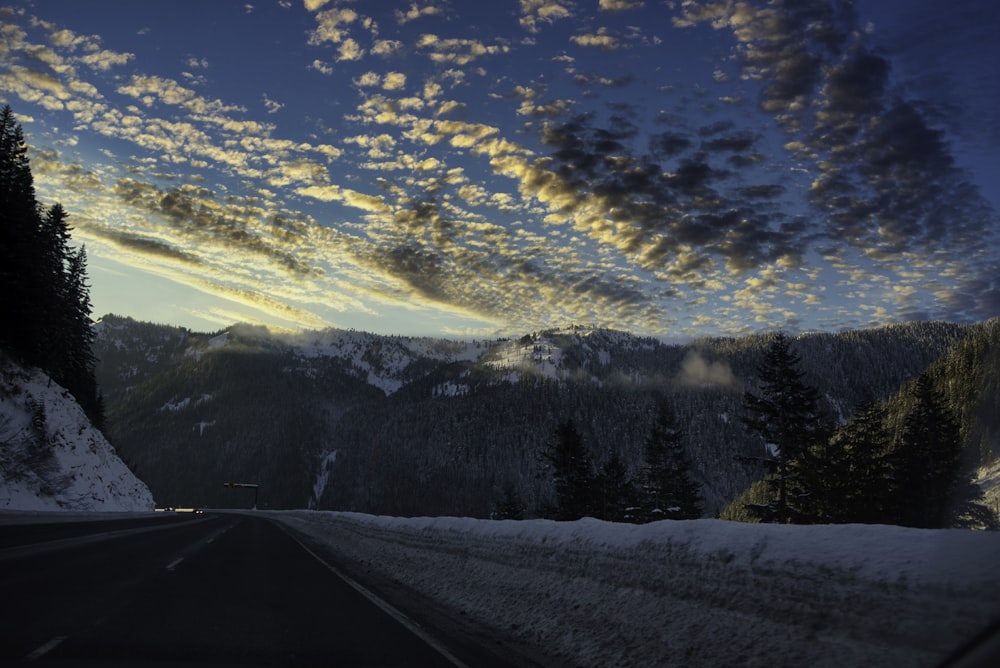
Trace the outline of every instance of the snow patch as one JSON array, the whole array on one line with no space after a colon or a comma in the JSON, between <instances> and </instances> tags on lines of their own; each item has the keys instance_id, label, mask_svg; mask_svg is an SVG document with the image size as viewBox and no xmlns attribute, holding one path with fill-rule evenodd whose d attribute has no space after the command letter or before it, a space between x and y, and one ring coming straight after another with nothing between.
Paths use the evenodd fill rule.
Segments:
<instances>
[{"instance_id":1,"label":"snow patch","mask_svg":"<svg viewBox=\"0 0 1000 668\"><path fill-rule=\"evenodd\" d=\"M192 428L192 431L197 430L199 437L203 436L206 429L210 427L215 426L216 421L203 421L195 423Z\"/></svg>"},{"instance_id":2,"label":"snow patch","mask_svg":"<svg viewBox=\"0 0 1000 668\"><path fill-rule=\"evenodd\" d=\"M208 348L212 349L219 348L225 346L228 342L231 334L227 331L219 335L210 339L207 344Z\"/></svg>"},{"instance_id":3,"label":"snow patch","mask_svg":"<svg viewBox=\"0 0 1000 668\"><path fill-rule=\"evenodd\" d=\"M317 478L313 486L313 494L309 504L310 509L315 508L325 491L329 478L330 470L335 463L338 455L338 450L332 450L321 459L318 469Z\"/></svg>"},{"instance_id":4,"label":"snow patch","mask_svg":"<svg viewBox=\"0 0 1000 668\"><path fill-rule=\"evenodd\" d=\"M37 511L63 510L130 511L153 510L153 499L148 487L134 476L102 434L92 426L83 411L69 393L38 369L25 369L7 360L0 362L0 465L0 508Z\"/></svg>"}]
</instances>

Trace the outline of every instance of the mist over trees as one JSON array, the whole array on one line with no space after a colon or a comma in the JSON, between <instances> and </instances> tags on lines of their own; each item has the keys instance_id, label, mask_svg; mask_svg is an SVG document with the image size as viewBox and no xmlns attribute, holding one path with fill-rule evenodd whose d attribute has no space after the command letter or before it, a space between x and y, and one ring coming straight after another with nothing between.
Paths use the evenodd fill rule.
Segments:
<instances>
[{"instance_id":1,"label":"mist over trees","mask_svg":"<svg viewBox=\"0 0 1000 668\"><path fill-rule=\"evenodd\" d=\"M33 179L22 129L9 106L4 106L0 113L0 315L0 348L23 363L43 369L51 378L71 392L97 428L103 427L103 407L95 379L96 360L92 351L93 339L86 250L71 246L71 228L67 211L58 203L46 208L36 200Z\"/></svg>"}]
</instances>

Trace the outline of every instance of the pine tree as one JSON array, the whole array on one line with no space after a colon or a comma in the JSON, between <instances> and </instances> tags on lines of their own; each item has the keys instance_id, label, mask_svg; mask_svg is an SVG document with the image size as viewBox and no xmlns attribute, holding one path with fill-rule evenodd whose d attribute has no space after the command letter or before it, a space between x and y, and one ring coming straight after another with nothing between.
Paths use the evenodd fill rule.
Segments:
<instances>
[{"instance_id":1,"label":"pine tree","mask_svg":"<svg viewBox=\"0 0 1000 668\"><path fill-rule=\"evenodd\" d=\"M642 474L642 513L644 521L653 521L661 519L695 519L700 517L702 511L699 485L691 478L691 464L685 448L685 437L678 425L671 404L661 400L657 416L644 445L644 468Z\"/></svg>"},{"instance_id":2,"label":"pine tree","mask_svg":"<svg viewBox=\"0 0 1000 668\"><path fill-rule=\"evenodd\" d=\"M89 287L87 283L85 250L74 251L70 245L71 237L67 211L58 203L42 213L36 198L23 133L8 105L0 113L0 320L0 345L26 363L39 367L72 393L99 429L103 423L103 409L96 385Z\"/></svg>"},{"instance_id":3,"label":"pine tree","mask_svg":"<svg viewBox=\"0 0 1000 668\"><path fill-rule=\"evenodd\" d=\"M840 500L838 512L832 520L838 522L868 524L877 524L889 522L890 484L891 471L887 457L892 443L892 437L887 426L888 415L886 404L879 402L873 402L863 405L830 441L840 447L846 456L846 479L842 480L838 491Z\"/></svg>"},{"instance_id":4,"label":"pine tree","mask_svg":"<svg viewBox=\"0 0 1000 668\"><path fill-rule=\"evenodd\" d=\"M598 473L595 486L597 495L595 512L595 516L601 519L613 522L626 522L636 520L637 496L634 481L628 476L628 471L617 452L612 452Z\"/></svg>"},{"instance_id":5,"label":"pine tree","mask_svg":"<svg viewBox=\"0 0 1000 668\"><path fill-rule=\"evenodd\" d=\"M937 391L929 374L925 373L920 375L912 386L913 406L905 416L901 436L891 456L893 484L893 514L897 524L925 528L943 528L949 526L954 495L961 478L962 441L958 421Z\"/></svg>"},{"instance_id":6,"label":"pine tree","mask_svg":"<svg viewBox=\"0 0 1000 668\"><path fill-rule=\"evenodd\" d=\"M826 440L829 430L819 407L819 391L803 382L804 372L799 370L801 359L792 349L790 340L780 331L773 339L757 369L760 382L760 394L745 392L743 423L761 438L762 454L748 459L754 459L764 464L773 473L768 480L774 494L767 505L750 508L763 520L781 523L815 521L815 509L810 507L810 497L815 490L809 486L816 478L810 476L810 464L815 472L816 462L809 459L811 451L818 457L815 449Z\"/></svg>"},{"instance_id":7,"label":"pine tree","mask_svg":"<svg viewBox=\"0 0 1000 668\"><path fill-rule=\"evenodd\" d=\"M544 456L550 465L556 493L555 520L575 520L591 514L593 505L591 498L595 481L592 459L573 420L569 419L559 424Z\"/></svg>"},{"instance_id":8,"label":"pine tree","mask_svg":"<svg viewBox=\"0 0 1000 668\"><path fill-rule=\"evenodd\" d=\"M513 483L507 482L504 487L504 496L501 502L497 506L493 516L499 520L509 519L516 520L523 520L525 514L524 505Z\"/></svg>"},{"instance_id":9,"label":"pine tree","mask_svg":"<svg viewBox=\"0 0 1000 668\"><path fill-rule=\"evenodd\" d=\"M44 339L40 335L43 325L43 319L47 314L42 280L45 254L39 213L23 133L9 106L4 106L0 114L0 322L0 345L30 364L42 365Z\"/></svg>"}]
</instances>

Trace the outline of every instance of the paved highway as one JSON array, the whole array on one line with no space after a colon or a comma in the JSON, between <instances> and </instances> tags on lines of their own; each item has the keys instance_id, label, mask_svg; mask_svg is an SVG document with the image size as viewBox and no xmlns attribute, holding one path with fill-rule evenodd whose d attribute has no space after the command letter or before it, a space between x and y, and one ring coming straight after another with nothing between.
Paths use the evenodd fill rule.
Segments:
<instances>
[{"instance_id":1,"label":"paved highway","mask_svg":"<svg viewBox=\"0 0 1000 668\"><path fill-rule=\"evenodd\" d=\"M413 624L388 605L377 605L338 575L325 556L307 548L277 525L253 515L206 513L112 521L0 526L0 665L67 666L144 665L249 666L501 666L505 661L488 650L482 653L466 641L456 642L460 650L450 649L440 635Z\"/></svg>"}]
</instances>

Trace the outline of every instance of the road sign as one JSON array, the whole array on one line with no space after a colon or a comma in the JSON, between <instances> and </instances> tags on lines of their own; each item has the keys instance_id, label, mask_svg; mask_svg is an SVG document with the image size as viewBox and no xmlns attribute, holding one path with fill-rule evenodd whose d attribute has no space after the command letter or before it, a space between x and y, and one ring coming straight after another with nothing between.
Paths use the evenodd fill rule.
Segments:
<instances>
[{"instance_id":1,"label":"road sign","mask_svg":"<svg viewBox=\"0 0 1000 668\"><path fill-rule=\"evenodd\" d=\"M253 509L257 510L258 492L258 484L254 483L243 483L225 482L223 487L230 488L249 488L254 490L254 498Z\"/></svg>"}]
</instances>

